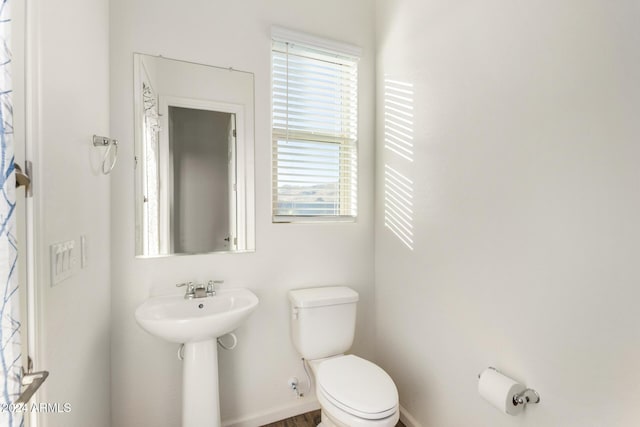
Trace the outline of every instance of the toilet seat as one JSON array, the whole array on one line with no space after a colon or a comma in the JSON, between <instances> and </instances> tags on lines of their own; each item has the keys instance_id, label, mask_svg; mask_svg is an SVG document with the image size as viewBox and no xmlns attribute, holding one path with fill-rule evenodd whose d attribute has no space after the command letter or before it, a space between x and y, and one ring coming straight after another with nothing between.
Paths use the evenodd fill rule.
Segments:
<instances>
[{"instance_id":1,"label":"toilet seat","mask_svg":"<svg viewBox=\"0 0 640 427\"><path fill-rule=\"evenodd\" d=\"M398 412L398 395L396 387L392 380L386 372L376 365L366 360L353 355L332 358L324 361L317 366L316 378L317 384L317 392L333 405L343 411L356 417L368 420L378 420L386 418Z\"/></svg>"}]
</instances>

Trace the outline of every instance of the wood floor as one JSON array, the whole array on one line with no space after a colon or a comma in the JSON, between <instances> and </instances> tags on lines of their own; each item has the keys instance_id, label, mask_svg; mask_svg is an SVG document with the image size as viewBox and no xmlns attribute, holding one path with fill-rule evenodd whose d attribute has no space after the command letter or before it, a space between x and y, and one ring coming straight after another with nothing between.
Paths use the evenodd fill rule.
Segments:
<instances>
[{"instance_id":1,"label":"wood floor","mask_svg":"<svg viewBox=\"0 0 640 427\"><path fill-rule=\"evenodd\" d=\"M284 420L273 423L263 426L264 427L313 427L317 426L320 422L321 417L320 410L318 410L303 414ZM405 427L402 422L398 422L397 427Z\"/></svg>"}]
</instances>

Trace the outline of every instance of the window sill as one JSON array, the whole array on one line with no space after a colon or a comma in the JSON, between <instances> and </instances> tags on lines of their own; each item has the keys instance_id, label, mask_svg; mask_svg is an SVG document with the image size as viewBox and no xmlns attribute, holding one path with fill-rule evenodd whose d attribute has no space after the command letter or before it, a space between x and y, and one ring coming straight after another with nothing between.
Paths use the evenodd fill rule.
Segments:
<instances>
[{"instance_id":1,"label":"window sill","mask_svg":"<svg viewBox=\"0 0 640 427\"><path fill-rule=\"evenodd\" d=\"M357 218L353 216L272 216L272 223L284 224L289 223L355 223Z\"/></svg>"}]
</instances>

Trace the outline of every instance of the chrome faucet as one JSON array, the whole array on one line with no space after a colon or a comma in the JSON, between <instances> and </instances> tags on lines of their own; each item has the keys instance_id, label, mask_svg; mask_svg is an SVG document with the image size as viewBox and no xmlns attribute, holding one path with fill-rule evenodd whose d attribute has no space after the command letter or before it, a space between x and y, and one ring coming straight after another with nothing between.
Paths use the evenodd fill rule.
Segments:
<instances>
[{"instance_id":1,"label":"chrome faucet","mask_svg":"<svg viewBox=\"0 0 640 427\"><path fill-rule=\"evenodd\" d=\"M184 298L189 299L211 297L216 295L215 284L220 284L225 282L221 280L210 280L206 286L203 284L195 284L193 282L180 283L175 286L180 287L186 286L186 292Z\"/></svg>"},{"instance_id":2,"label":"chrome faucet","mask_svg":"<svg viewBox=\"0 0 640 427\"><path fill-rule=\"evenodd\" d=\"M207 289L204 284L199 284L195 286L195 298L203 298L209 296L207 290Z\"/></svg>"}]
</instances>

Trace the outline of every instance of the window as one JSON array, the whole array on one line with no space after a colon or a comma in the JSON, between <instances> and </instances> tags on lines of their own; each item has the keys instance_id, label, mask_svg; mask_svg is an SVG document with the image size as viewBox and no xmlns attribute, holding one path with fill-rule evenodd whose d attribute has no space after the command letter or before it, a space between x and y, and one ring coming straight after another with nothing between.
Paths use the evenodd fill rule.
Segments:
<instances>
[{"instance_id":1,"label":"window","mask_svg":"<svg viewBox=\"0 0 640 427\"><path fill-rule=\"evenodd\" d=\"M272 121L273 218L274 222L354 219L357 214L357 74L358 49L351 47L282 30L274 32L272 51Z\"/></svg>"}]
</instances>

